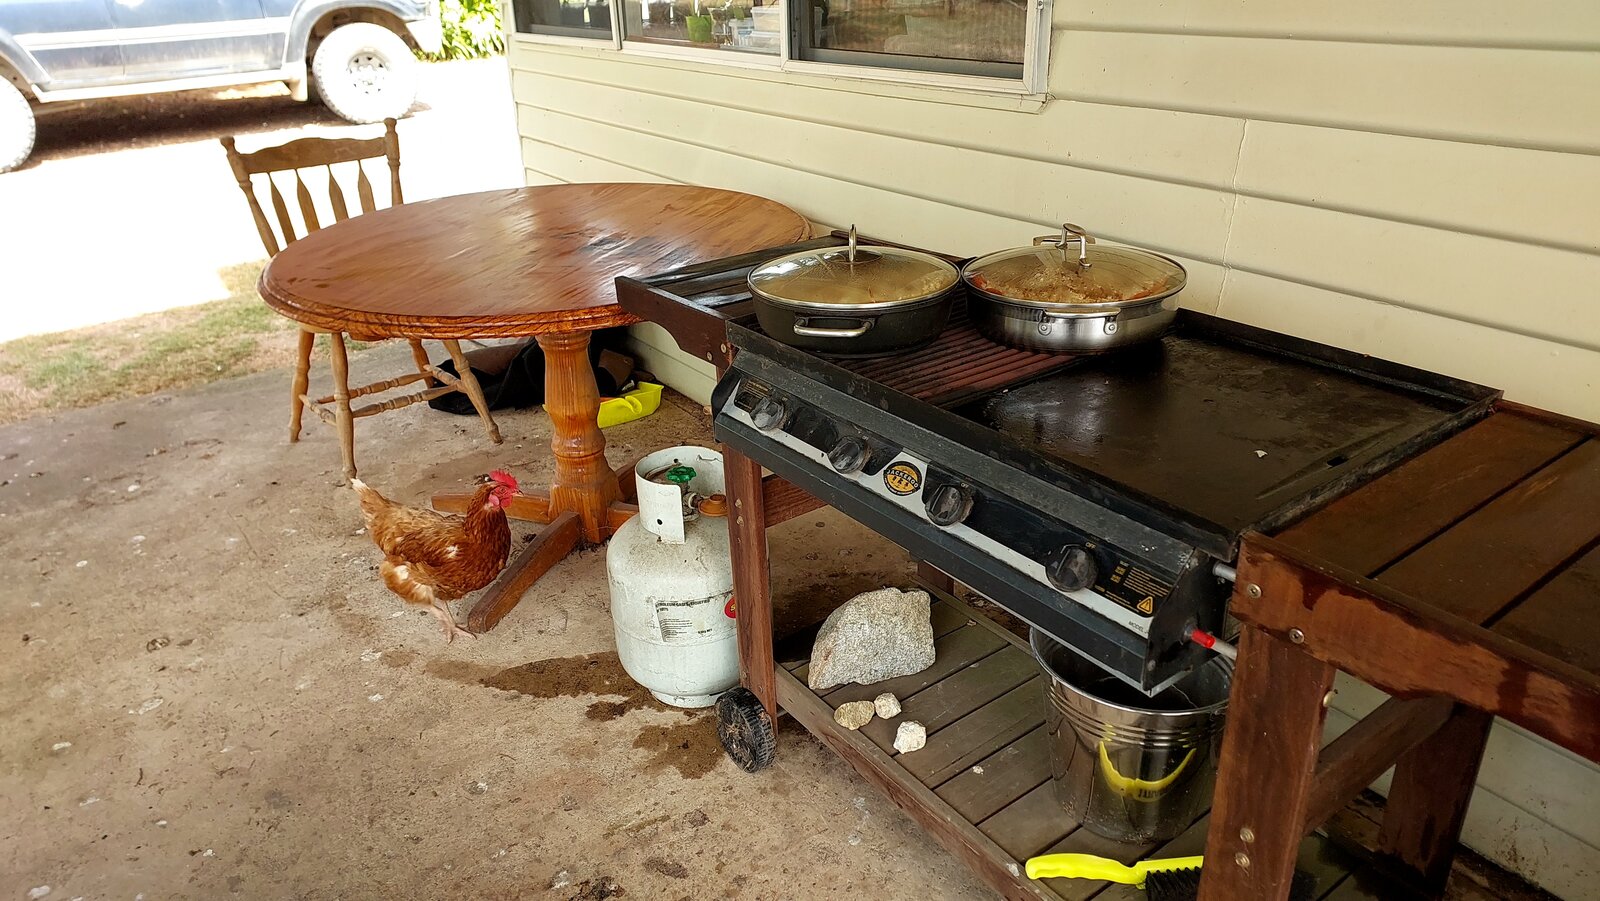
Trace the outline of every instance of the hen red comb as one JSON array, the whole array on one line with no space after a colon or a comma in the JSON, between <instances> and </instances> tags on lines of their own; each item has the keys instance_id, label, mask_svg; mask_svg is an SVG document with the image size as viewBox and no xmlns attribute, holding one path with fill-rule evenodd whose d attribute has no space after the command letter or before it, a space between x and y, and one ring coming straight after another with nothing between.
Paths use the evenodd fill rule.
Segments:
<instances>
[{"instance_id":1,"label":"hen red comb","mask_svg":"<svg viewBox=\"0 0 1600 901\"><path fill-rule=\"evenodd\" d=\"M502 470L496 470L489 473L489 477L493 480L513 490L518 490L518 480L508 473Z\"/></svg>"}]
</instances>

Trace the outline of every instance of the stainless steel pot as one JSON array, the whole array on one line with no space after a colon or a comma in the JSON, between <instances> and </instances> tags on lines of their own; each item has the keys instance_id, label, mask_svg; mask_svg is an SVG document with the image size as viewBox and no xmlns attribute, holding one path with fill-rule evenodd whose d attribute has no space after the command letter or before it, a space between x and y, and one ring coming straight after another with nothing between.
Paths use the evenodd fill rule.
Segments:
<instances>
[{"instance_id":1,"label":"stainless steel pot","mask_svg":"<svg viewBox=\"0 0 1600 901\"><path fill-rule=\"evenodd\" d=\"M1061 234L1035 238L1032 246L1004 250L972 260L961 274L970 291L969 312L977 329L992 340L1025 349L1051 352L1098 353L1158 338L1174 320L1177 305L1170 300L1186 285L1186 272L1180 264L1165 256L1131 248L1100 245L1082 229L1067 222Z\"/></svg>"},{"instance_id":2,"label":"stainless steel pot","mask_svg":"<svg viewBox=\"0 0 1600 901\"><path fill-rule=\"evenodd\" d=\"M961 284L957 268L941 258L917 251L885 246L858 247L853 226L846 246L804 251L779 258L754 269L749 277L755 312L762 329L775 340L831 356L858 357L882 356L916 348L934 341L944 328Z\"/></svg>"}]
</instances>

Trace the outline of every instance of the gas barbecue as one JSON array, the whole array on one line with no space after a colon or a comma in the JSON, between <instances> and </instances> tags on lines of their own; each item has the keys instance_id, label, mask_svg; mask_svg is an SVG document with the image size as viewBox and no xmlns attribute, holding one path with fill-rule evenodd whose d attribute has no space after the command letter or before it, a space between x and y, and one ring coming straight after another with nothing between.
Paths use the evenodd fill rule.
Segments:
<instances>
[{"instance_id":1,"label":"gas barbecue","mask_svg":"<svg viewBox=\"0 0 1600 901\"><path fill-rule=\"evenodd\" d=\"M790 347L759 330L739 275L797 245L632 283L631 288L719 314L734 354L713 395L715 434L725 444L870 527L1146 693L1154 694L1194 666L1206 652L1187 639L1194 628L1226 635L1226 604L1238 541L1247 530L1272 530L1306 514L1483 416L1499 394L1491 389L1185 310L1167 335L1153 344L1103 355L1070 357L1002 347L976 333L959 299L944 333L929 347L887 359L839 361Z\"/></svg>"}]
</instances>

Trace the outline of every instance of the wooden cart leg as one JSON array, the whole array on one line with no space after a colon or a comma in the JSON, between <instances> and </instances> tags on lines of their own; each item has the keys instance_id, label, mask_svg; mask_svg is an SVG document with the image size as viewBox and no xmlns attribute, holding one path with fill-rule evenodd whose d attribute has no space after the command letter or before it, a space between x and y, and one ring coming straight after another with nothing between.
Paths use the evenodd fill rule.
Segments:
<instances>
[{"instance_id":1,"label":"wooden cart leg","mask_svg":"<svg viewBox=\"0 0 1600 901\"><path fill-rule=\"evenodd\" d=\"M1311 786L1317 766L1325 713L1324 700L1337 670L1295 646L1247 624L1241 633L1207 843L1199 901L1281 901L1289 894Z\"/></svg>"},{"instance_id":2,"label":"wooden cart leg","mask_svg":"<svg viewBox=\"0 0 1600 901\"><path fill-rule=\"evenodd\" d=\"M1416 874L1422 889L1436 892L1444 889L1494 716L1458 703L1446 722L1437 732L1401 757L1397 764L1381 830L1380 849L1405 870Z\"/></svg>"},{"instance_id":3,"label":"wooden cart leg","mask_svg":"<svg viewBox=\"0 0 1600 901\"><path fill-rule=\"evenodd\" d=\"M333 397L335 408L335 421L342 452L345 479L354 479L357 474L354 457L354 443L353 420L349 401L348 366L347 352L343 333L336 331L330 333L330 355L334 380Z\"/></svg>"},{"instance_id":4,"label":"wooden cart leg","mask_svg":"<svg viewBox=\"0 0 1600 901\"><path fill-rule=\"evenodd\" d=\"M954 579L935 566L925 561L919 560L916 567L916 571L919 582L933 589L954 595L956 588L956 583Z\"/></svg>"},{"instance_id":5,"label":"wooden cart leg","mask_svg":"<svg viewBox=\"0 0 1600 901\"><path fill-rule=\"evenodd\" d=\"M750 458L723 446L726 491L732 507L730 522L730 549L737 617L736 624L742 684L760 700L775 724L777 713L777 697L772 626L773 618L761 467Z\"/></svg>"},{"instance_id":6,"label":"wooden cart leg","mask_svg":"<svg viewBox=\"0 0 1600 901\"><path fill-rule=\"evenodd\" d=\"M307 393L309 385L309 369L315 334L303 328L299 333L295 372L292 383L292 407L289 437L291 443L297 442L301 431L302 419L305 403L302 397Z\"/></svg>"}]
</instances>

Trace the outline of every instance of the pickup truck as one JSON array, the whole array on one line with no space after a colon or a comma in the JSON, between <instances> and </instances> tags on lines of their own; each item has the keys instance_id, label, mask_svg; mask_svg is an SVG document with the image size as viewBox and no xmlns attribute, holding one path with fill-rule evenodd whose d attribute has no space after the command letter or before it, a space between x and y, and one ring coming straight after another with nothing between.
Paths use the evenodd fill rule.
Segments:
<instances>
[{"instance_id":1,"label":"pickup truck","mask_svg":"<svg viewBox=\"0 0 1600 901\"><path fill-rule=\"evenodd\" d=\"M412 106L416 91L416 50L437 54L442 42L438 0L0 0L0 173L25 162L35 142L35 105L148 93L237 86L280 81L302 102L316 93L327 107L349 121L363 123L401 116Z\"/></svg>"}]
</instances>

